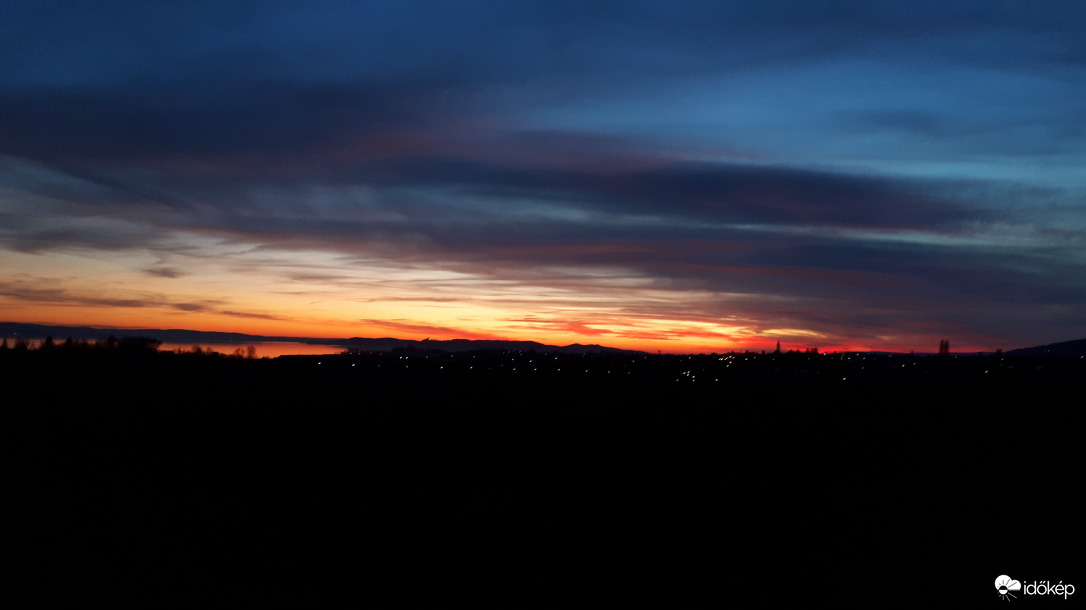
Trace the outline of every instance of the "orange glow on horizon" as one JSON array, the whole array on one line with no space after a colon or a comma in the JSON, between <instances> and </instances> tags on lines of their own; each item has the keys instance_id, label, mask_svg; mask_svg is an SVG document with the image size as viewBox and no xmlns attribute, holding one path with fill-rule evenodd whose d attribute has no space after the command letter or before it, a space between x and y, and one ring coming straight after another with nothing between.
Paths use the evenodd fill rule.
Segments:
<instances>
[{"instance_id":1,"label":"orange glow on horizon","mask_svg":"<svg viewBox=\"0 0 1086 610\"><path fill-rule=\"evenodd\" d=\"M534 341L545 344L561 346L577 343L663 354L704 354L748 351L772 353L776 348L778 338L753 337L744 343L730 342L724 338L719 342L708 342L702 332L689 337L675 336L665 339L649 339L642 337L625 337L616 332L582 335L566 332L549 332L538 331L513 334L422 326L411 330L408 325L314 323L237 319L205 314L180 314L172 313L155 315L151 312L134 313L106 308L47 307L33 310L15 310L4 307L7 311L4 319L9 322L62 326L77 326L107 329L179 329L208 332L225 332L274 337L290 337L319 339L380 338L387 337L410 340L446 340L457 339ZM781 341L781 352L801 351L816 347L819 353L876 351L934 353L937 339L934 346L901 343L876 345L846 342ZM989 352L995 349L969 344L956 347L952 342L952 352L963 353Z\"/></svg>"},{"instance_id":2,"label":"orange glow on horizon","mask_svg":"<svg viewBox=\"0 0 1086 610\"><path fill-rule=\"evenodd\" d=\"M575 283L544 279L536 281L417 265L404 268L381 261L345 267L332 253L263 251L261 261L248 261L242 253L231 259L208 258L173 267L167 275L146 272L155 262L136 257L96 259L61 253L37 254L11 253L5 295L0 295L0 320L51 325L138 329L174 329L322 339L372 338L521 340L561 346L578 343L666 354L723 353L733 351L773 351L780 340L782 351L816 348L821 352L863 351L934 352L941 337L918 333L859 339L846 336L847 330L828 331L802 328L800 322L769 328L757 319L759 308L746 302L750 295L733 295L694 290L662 290L637 278L606 275L603 270ZM997 346L977 349L981 341L965 337L958 343L949 332L953 352L992 351ZM730 311L716 320L713 311ZM60 275L59 267L73 271Z\"/></svg>"}]
</instances>

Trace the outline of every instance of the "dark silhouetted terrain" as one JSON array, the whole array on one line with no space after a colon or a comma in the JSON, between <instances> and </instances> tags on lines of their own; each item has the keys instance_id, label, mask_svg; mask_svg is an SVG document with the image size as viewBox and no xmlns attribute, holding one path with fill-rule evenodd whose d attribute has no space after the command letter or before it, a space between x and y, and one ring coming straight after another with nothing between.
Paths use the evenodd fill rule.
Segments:
<instances>
[{"instance_id":1,"label":"dark silhouetted terrain","mask_svg":"<svg viewBox=\"0 0 1086 610\"><path fill-rule=\"evenodd\" d=\"M457 352L485 350L529 351L577 354L588 353L641 353L604 346L576 344L557 346L530 341L453 339L449 340L415 340L386 337L382 338L324 338L256 335L238 333L199 331L180 329L127 329L59 326L6 322L0 322L0 337L25 337L29 338L66 337L86 341L103 341L108 337L125 338L150 337L164 342L183 344L248 344L268 341L337 346L354 351L390 351L394 349L405 349L447 352L452 353Z\"/></svg>"},{"instance_id":2,"label":"dark silhouetted terrain","mask_svg":"<svg viewBox=\"0 0 1086 610\"><path fill-rule=\"evenodd\" d=\"M1086 354L1086 339L1079 339L1081 340L1068 341L1045 345L1018 349L1009 351L1007 355L1020 356L1081 356Z\"/></svg>"},{"instance_id":3,"label":"dark silhouetted terrain","mask_svg":"<svg viewBox=\"0 0 1086 610\"><path fill-rule=\"evenodd\" d=\"M120 344L111 349L60 345L38 350L1 350L4 444L9 456L5 495L19 577L9 592L23 600L18 607L69 607L103 601L111 607L621 607L635 602L656 607L978 607L999 603L991 583L1001 573L1082 583L1082 379L1086 360L1051 356L946 358L850 354L666 356L483 351L441 355L397 353L258 359L156 352L137 344Z\"/></svg>"}]
</instances>

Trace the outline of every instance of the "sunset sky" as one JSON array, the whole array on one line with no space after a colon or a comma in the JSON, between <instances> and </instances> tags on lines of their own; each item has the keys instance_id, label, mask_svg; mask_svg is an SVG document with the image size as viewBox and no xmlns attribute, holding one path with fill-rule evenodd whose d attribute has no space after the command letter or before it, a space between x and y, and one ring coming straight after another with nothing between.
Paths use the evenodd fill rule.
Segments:
<instances>
[{"instance_id":1,"label":"sunset sky","mask_svg":"<svg viewBox=\"0 0 1086 610\"><path fill-rule=\"evenodd\" d=\"M55 2L0 0L0 320L52 324L214 330L317 337L506 338L680 352L797 348L935 351L942 337L957 351L1005 349L1086 337L1086 2L1070 2L536 2Z\"/></svg>"}]
</instances>

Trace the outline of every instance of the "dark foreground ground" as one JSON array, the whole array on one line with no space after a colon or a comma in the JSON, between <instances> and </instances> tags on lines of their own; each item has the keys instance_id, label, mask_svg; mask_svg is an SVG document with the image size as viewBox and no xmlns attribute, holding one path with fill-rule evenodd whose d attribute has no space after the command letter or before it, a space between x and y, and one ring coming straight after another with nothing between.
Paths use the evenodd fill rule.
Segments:
<instances>
[{"instance_id":1,"label":"dark foreground ground","mask_svg":"<svg viewBox=\"0 0 1086 610\"><path fill-rule=\"evenodd\" d=\"M210 607L685 607L991 607L1001 603L992 584L998 575L1081 585L1078 602L1086 595L1083 553L1083 360L829 356L560 356L536 354L392 354L250 360L192 355L59 349L0 352L0 416L5 454L6 553L16 563L3 594L8 607ZM1077 600L1018 596L1016 606L1071 608Z\"/></svg>"}]
</instances>

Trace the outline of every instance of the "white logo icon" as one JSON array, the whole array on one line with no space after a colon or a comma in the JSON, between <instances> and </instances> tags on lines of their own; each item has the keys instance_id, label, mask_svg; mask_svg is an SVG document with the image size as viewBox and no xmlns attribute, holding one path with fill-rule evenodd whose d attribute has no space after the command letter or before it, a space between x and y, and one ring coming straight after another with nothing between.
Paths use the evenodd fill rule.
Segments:
<instances>
[{"instance_id":1,"label":"white logo icon","mask_svg":"<svg viewBox=\"0 0 1086 610\"><path fill-rule=\"evenodd\" d=\"M1020 582L1012 579L1006 575L1000 575L995 581L995 587L1000 597L1009 602L1011 598L1017 597L1010 592L1015 591L1020 591L1022 586Z\"/></svg>"}]
</instances>

